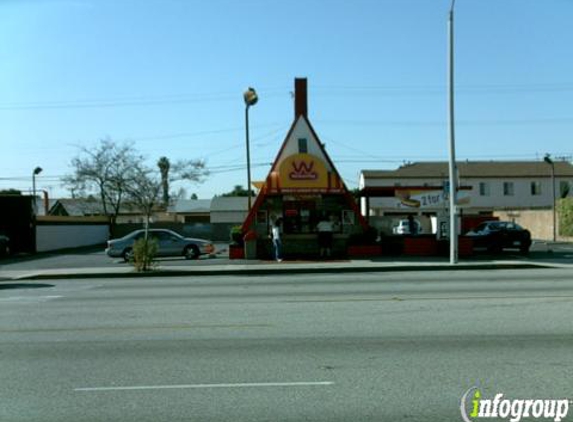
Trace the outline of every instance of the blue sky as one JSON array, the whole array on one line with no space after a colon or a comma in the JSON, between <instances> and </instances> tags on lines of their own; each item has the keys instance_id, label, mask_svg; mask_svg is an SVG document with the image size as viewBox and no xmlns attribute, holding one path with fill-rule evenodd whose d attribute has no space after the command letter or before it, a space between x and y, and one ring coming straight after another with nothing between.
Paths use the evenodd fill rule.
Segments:
<instances>
[{"instance_id":1,"label":"blue sky","mask_svg":"<svg viewBox=\"0 0 573 422\"><path fill-rule=\"evenodd\" d=\"M0 9L0 188L31 189L31 170L38 165L45 170L38 178L38 187L48 189L53 197L66 196L58 178L71 171L69 163L80 145L90 147L103 137L132 142L153 164L161 156L206 160L212 174L204 184L184 186L204 199L231 190L235 184L246 184L243 92L249 85L258 89L260 101L251 111L253 180L263 179L293 119L291 95L294 77L308 77L310 119L350 189L356 186L360 169L395 168L405 161L447 160L447 16L450 0L208 0L3 0ZM572 0L456 0L456 103L457 159L539 159L547 152L557 156L573 156L573 59Z\"/></svg>"}]
</instances>

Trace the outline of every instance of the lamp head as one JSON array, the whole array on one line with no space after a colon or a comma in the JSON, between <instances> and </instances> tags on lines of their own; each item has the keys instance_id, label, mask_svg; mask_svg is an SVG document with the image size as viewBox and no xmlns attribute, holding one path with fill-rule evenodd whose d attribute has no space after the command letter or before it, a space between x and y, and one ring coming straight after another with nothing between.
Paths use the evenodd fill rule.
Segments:
<instances>
[{"instance_id":1,"label":"lamp head","mask_svg":"<svg viewBox=\"0 0 573 422\"><path fill-rule=\"evenodd\" d=\"M244 92L243 96L246 106L248 107L256 104L258 100L258 96L254 88L250 87Z\"/></svg>"},{"instance_id":2,"label":"lamp head","mask_svg":"<svg viewBox=\"0 0 573 422\"><path fill-rule=\"evenodd\" d=\"M550 154L546 154L544 157L544 161L549 164L553 164L553 160L551 159Z\"/></svg>"},{"instance_id":3,"label":"lamp head","mask_svg":"<svg viewBox=\"0 0 573 422\"><path fill-rule=\"evenodd\" d=\"M38 166L38 167L35 168L33 172L34 175L37 175L42 172L43 169L42 168Z\"/></svg>"}]
</instances>

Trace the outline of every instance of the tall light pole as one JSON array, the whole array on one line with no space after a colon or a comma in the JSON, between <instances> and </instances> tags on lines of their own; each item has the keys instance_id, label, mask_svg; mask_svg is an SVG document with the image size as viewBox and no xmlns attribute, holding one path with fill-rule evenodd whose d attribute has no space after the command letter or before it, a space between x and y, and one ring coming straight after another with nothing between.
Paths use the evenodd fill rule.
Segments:
<instances>
[{"instance_id":1,"label":"tall light pole","mask_svg":"<svg viewBox=\"0 0 573 422\"><path fill-rule=\"evenodd\" d=\"M34 213L36 213L36 176L41 173L43 169L42 168L38 166L33 171L32 177L33 185L33 205Z\"/></svg>"},{"instance_id":2,"label":"tall light pole","mask_svg":"<svg viewBox=\"0 0 573 422\"><path fill-rule=\"evenodd\" d=\"M247 183L248 199L248 210L250 213L252 202L251 178L250 161L250 153L249 130L249 108L257 103L258 99L258 96L254 88L250 87L244 93L243 95L246 107L245 108L245 117L246 139L247 170L247 175L248 179Z\"/></svg>"},{"instance_id":3,"label":"tall light pole","mask_svg":"<svg viewBox=\"0 0 573 422\"><path fill-rule=\"evenodd\" d=\"M450 228L450 264L456 264L458 260L458 244L457 221L457 171L455 159L455 130L454 107L454 12L455 0L452 0L448 20L448 35L449 41L448 46L448 73L449 111L448 115L449 127L449 206Z\"/></svg>"},{"instance_id":4,"label":"tall light pole","mask_svg":"<svg viewBox=\"0 0 573 422\"><path fill-rule=\"evenodd\" d=\"M555 162L551 159L550 154L545 154L544 161L551 166L551 173L552 195L552 205L553 227L553 242L557 241L556 240L556 221L555 194L556 196L555 187Z\"/></svg>"}]
</instances>

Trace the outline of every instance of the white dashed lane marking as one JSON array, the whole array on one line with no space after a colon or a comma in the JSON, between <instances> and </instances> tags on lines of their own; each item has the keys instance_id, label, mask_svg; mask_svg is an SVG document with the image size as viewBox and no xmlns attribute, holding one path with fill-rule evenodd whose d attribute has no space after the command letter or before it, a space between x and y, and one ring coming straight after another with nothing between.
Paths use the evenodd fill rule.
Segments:
<instances>
[{"instance_id":1,"label":"white dashed lane marking","mask_svg":"<svg viewBox=\"0 0 573 422\"><path fill-rule=\"evenodd\" d=\"M137 390L157 390L180 389L202 389L225 388L263 388L290 387L329 386L334 385L334 382L330 381L320 381L316 382L280 382L258 383L233 383L211 384L194 384L172 385L138 386L121 386L99 387L95 387L75 388L74 391L79 392L93 392Z\"/></svg>"},{"instance_id":2,"label":"white dashed lane marking","mask_svg":"<svg viewBox=\"0 0 573 422\"><path fill-rule=\"evenodd\" d=\"M64 296L54 295L49 295L47 296L16 296L0 297L0 303L7 303L28 304L41 303L60 298Z\"/></svg>"}]
</instances>

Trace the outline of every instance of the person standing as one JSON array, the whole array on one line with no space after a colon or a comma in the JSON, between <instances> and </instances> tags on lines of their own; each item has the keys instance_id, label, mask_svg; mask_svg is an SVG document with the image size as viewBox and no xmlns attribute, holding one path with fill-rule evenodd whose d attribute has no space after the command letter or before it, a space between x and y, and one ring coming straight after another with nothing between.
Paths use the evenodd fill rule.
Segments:
<instances>
[{"instance_id":1,"label":"person standing","mask_svg":"<svg viewBox=\"0 0 573 422\"><path fill-rule=\"evenodd\" d=\"M320 257L322 258L331 256L332 243L333 239L333 224L331 220L327 217L323 217L317 226L318 236L318 240L320 251Z\"/></svg>"},{"instance_id":2,"label":"person standing","mask_svg":"<svg viewBox=\"0 0 573 422\"><path fill-rule=\"evenodd\" d=\"M409 234L413 236L417 235L418 233L418 223L414 218L412 215L408 215L408 224Z\"/></svg>"},{"instance_id":3,"label":"person standing","mask_svg":"<svg viewBox=\"0 0 573 422\"><path fill-rule=\"evenodd\" d=\"M282 252L281 229L281 224L282 222L280 218L277 218L272 225L271 230L271 237L273 244L274 257L277 262L282 262Z\"/></svg>"}]
</instances>

